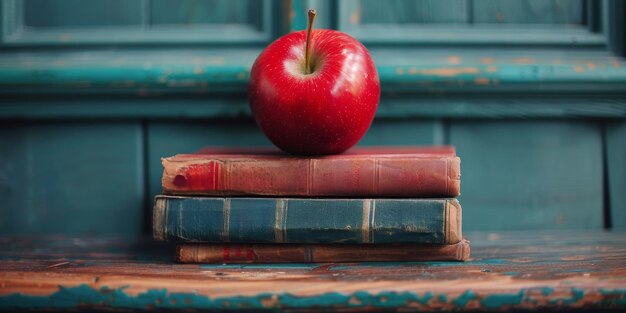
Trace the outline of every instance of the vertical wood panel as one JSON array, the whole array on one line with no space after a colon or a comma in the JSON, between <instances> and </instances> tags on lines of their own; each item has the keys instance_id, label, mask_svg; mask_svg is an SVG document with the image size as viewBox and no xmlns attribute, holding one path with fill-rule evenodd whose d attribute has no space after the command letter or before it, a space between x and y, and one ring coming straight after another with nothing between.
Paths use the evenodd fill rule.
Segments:
<instances>
[{"instance_id":1,"label":"vertical wood panel","mask_svg":"<svg viewBox=\"0 0 626 313\"><path fill-rule=\"evenodd\" d=\"M140 25L142 20L142 9L141 0L91 0L87 1L79 0L24 0L24 21L25 25L33 27L83 26L127 25Z\"/></svg>"},{"instance_id":2,"label":"vertical wood panel","mask_svg":"<svg viewBox=\"0 0 626 313\"><path fill-rule=\"evenodd\" d=\"M611 223L613 228L623 229L626 228L626 122L620 122L607 125L607 137L606 141L607 147L607 162L610 203L611 217Z\"/></svg>"},{"instance_id":3,"label":"vertical wood panel","mask_svg":"<svg viewBox=\"0 0 626 313\"><path fill-rule=\"evenodd\" d=\"M568 121L510 121L478 122L454 122L451 126L450 141L456 146L461 159L462 179L460 200L464 210L464 228L468 230L576 228L603 228L602 152L600 126L591 123Z\"/></svg>"},{"instance_id":4,"label":"vertical wood panel","mask_svg":"<svg viewBox=\"0 0 626 313\"><path fill-rule=\"evenodd\" d=\"M583 0L474 0L472 10L474 23L508 23L531 24L581 24L583 13Z\"/></svg>"},{"instance_id":5,"label":"vertical wood panel","mask_svg":"<svg viewBox=\"0 0 626 313\"><path fill-rule=\"evenodd\" d=\"M3 201L0 217L0 232L4 234L43 234L52 233L75 234L140 234L143 226L143 173L141 143L141 129L138 123L45 123L41 124L3 124L0 128L0 197Z\"/></svg>"},{"instance_id":6,"label":"vertical wood panel","mask_svg":"<svg viewBox=\"0 0 626 313\"><path fill-rule=\"evenodd\" d=\"M148 147L149 183L151 196L161 193L161 185L162 167L160 159L182 153L191 153L205 146L222 146L226 147L247 146L268 146L272 145L252 120L244 120L234 121L230 120L218 121L203 121L171 122L151 122L148 126Z\"/></svg>"},{"instance_id":7,"label":"vertical wood panel","mask_svg":"<svg viewBox=\"0 0 626 313\"><path fill-rule=\"evenodd\" d=\"M255 0L182 0L178 1L162 0L151 0L151 20L152 24L182 24L186 25L193 24L246 24L250 23L255 24L259 21L262 11L261 1Z\"/></svg>"},{"instance_id":8,"label":"vertical wood panel","mask_svg":"<svg viewBox=\"0 0 626 313\"><path fill-rule=\"evenodd\" d=\"M371 23L393 23L397 24L414 23L463 23L467 22L468 13L468 7L467 0L423 0L419 1L409 0L379 1L380 0L359 0L354 7L357 8L357 15L353 14L341 18L354 19L358 19L362 24Z\"/></svg>"}]
</instances>

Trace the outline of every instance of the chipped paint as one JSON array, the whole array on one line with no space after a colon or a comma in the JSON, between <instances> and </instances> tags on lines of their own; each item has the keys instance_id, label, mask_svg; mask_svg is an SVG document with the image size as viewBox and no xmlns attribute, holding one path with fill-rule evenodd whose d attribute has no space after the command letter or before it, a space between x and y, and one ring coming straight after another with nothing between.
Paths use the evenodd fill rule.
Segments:
<instances>
[{"instance_id":1,"label":"chipped paint","mask_svg":"<svg viewBox=\"0 0 626 313\"><path fill-rule=\"evenodd\" d=\"M358 25L359 24L361 19L361 15L360 10L354 10L350 16L350 23L354 25Z\"/></svg>"},{"instance_id":2,"label":"chipped paint","mask_svg":"<svg viewBox=\"0 0 626 313\"><path fill-rule=\"evenodd\" d=\"M447 77L452 77L464 74L475 74L479 73L478 68L474 67L460 67L456 68L445 68L427 69L423 69L417 70L415 74L428 75Z\"/></svg>"},{"instance_id":3,"label":"chipped paint","mask_svg":"<svg viewBox=\"0 0 626 313\"><path fill-rule=\"evenodd\" d=\"M155 61L135 60L126 56L121 57L117 55L103 63L89 60L76 60L58 57L50 59L45 63L28 59L19 59L6 64L0 63L0 89L6 93L48 91L53 84L55 92L71 92L74 87L82 88L81 92L88 91L106 91L108 87L114 89L120 86L120 82L132 81L136 84L132 87L137 93L140 87L149 91L170 92L179 92L185 88L189 91L218 92L246 92L247 83L249 76L249 64L238 66L231 65L223 66L218 64L228 63L223 56L193 57L188 61L159 63ZM378 66L383 90L390 92L418 91L434 93L444 93L450 90L463 90L484 89L487 83L491 89L499 89L498 84L504 85L513 90L523 92L533 91L533 86L540 84L544 90L550 90L583 92L583 90L621 92L626 90L626 84L619 84L626 81L626 69L619 59L609 58L603 61L585 59L561 61L562 65L555 65L552 60L547 64L519 64L530 62L531 58L522 58L514 59L519 63L503 60L500 64L492 57L471 58L478 66L452 66L449 62L461 61L462 56L450 55L443 55L438 64L401 66ZM208 82L208 86L201 83Z\"/></svg>"},{"instance_id":4,"label":"chipped paint","mask_svg":"<svg viewBox=\"0 0 626 313\"><path fill-rule=\"evenodd\" d=\"M449 56L447 59L450 64L452 64L457 65L461 63L461 58L458 56Z\"/></svg>"},{"instance_id":5,"label":"chipped paint","mask_svg":"<svg viewBox=\"0 0 626 313\"><path fill-rule=\"evenodd\" d=\"M600 289L593 291L585 290L576 287L556 289L550 286L519 289L515 292L506 292L486 294L469 289L460 293L435 293L430 291L414 292L381 291L376 293L357 291L351 293L329 292L318 294L299 295L288 293L274 293L264 292L256 294L219 297L212 298L198 293L170 292L166 289L149 289L145 291L131 294L125 291L131 286L116 288L102 287L98 289L84 284L72 287L60 287L54 292L48 295L29 295L17 293L0 296L0 309L66 309L92 307L130 309L162 308L173 309L282 309L295 308L299 309L314 308L382 309L397 308L420 308L428 311L445 309L450 310L469 308L501 310L534 307L578 307L584 303L587 307L606 308L626 307L626 289Z\"/></svg>"},{"instance_id":6,"label":"chipped paint","mask_svg":"<svg viewBox=\"0 0 626 313\"><path fill-rule=\"evenodd\" d=\"M522 303L525 294L524 290L520 290L519 292L511 294L506 293L500 294L495 294L489 295L483 298L480 302L483 307L492 309L495 308L509 307L516 306Z\"/></svg>"},{"instance_id":7,"label":"chipped paint","mask_svg":"<svg viewBox=\"0 0 626 313\"><path fill-rule=\"evenodd\" d=\"M477 295L471 290L468 290L455 299L451 302L458 308L462 308L466 307L469 302L473 300L477 299Z\"/></svg>"},{"instance_id":8,"label":"chipped paint","mask_svg":"<svg viewBox=\"0 0 626 313\"><path fill-rule=\"evenodd\" d=\"M438 301L442 303L447 303L448 301L448 297L444 294L439 294L437 297Z\"/></svg>"},{"instance_id":9,"label":"chipped paint","mask_svg":"<svg viewBox=\"0 0 626 313\"><path fill-rule=\"evenodd\" d=\"M599 291L600 294L607 297L606 303L607 302L608 302L613 305L626 306L626 289L610 289L600 288Z\"/></svg>"},{"instance_id":10,"label":"chipped paint","mask_svg":"<svg viewBox=\"0 0 626 313\"><path fill-rule=\"evenodd\" d=\"M505 272L501 273L504 275L511 276L516 276L520 274L519 272L515 271L510 271L509 272Z\"/></svg>"},{"instance_id":11,"label":"chipped paint","mask_svg":"<svg viewBox=\"0 0 626 313\"><path fill-rule=\"evenodd\" d=\"M522 65L528 64L532 64L536 62L533 58L523 57L521 58L517 58L513 59L513 62L517 64L524 64Z\"/></svg>"},{"instance_id":12,"label":"chipped paint","mask_svg":"<svg viewBox=\"0 0 626 313\"><path fill-rule=\"evenodd\" d=\"M489 85L489 80L488 78L480 77L474 79L474 83L477 85Z\"/></svg>"},{"instance_id":13,"label":"chipped paint","mask_svg":"<svg viewBox=\"0 0 626 313\"><path fill-rule=\"evenodd\" d=\"M579 288L571 288L570 292L571 294L572 295L568 298L563 298L561 297L553 299L550 300L550 304L559 304L570 305L578 302L582 299L583 299L585 295L585 291L583 289Z\"/></svg>"}]
</instances>

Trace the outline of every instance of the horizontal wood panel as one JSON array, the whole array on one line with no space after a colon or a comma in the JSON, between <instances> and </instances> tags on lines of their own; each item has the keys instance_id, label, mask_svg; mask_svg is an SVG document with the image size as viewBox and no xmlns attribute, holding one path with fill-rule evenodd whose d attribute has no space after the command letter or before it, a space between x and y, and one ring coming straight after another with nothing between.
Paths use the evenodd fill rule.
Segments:
<instances>
[{"instance_id":1,"label":"horizontal wood panel","mask_svg":"<svg viewBox=\"0 0 626 313\"><path fill-rule=\"evenodd\" d=\"M626 96L615 95L489 95L399 95L383 93L376 114L377 118L392 119L448 118L465 119L488 118L486 119L555 118L565 119L592 118L622 119L626 118ZM228 119L245 117L251 119L251 113L246 94L217 96L189 95L177 97L145 96L141 97L113 96L100 96L96 98L92 95L76 96L48 96L6 97L0 104L0 118L71 119L99 118L112 119L122 118L127 119L168 119L175 118L194 119L223 118Z\"/></svg>"},{"instance_id":2,"label":"horizontal wood panel","mask_svg":"<svg viewBox=\"0 0 626 313\"><path fill-rule=\"evenodd\" d=\"M481 121L467 122L453 121L450 130L450 140L461 158L461 195L459 199L464 209L464 230L486 229L555 229L562 228L599 229L603 227L603 205L602 142L600 125L588 122L538 121Z\"/></svg>"},{"instance_id":3,"label":"horizontal wood panel","mask_svg":"<svg viewBox=\"0 0 626 313\"><path fill-rule=\"evenodd\" d=\"M6 234L127 234L137 235L143 231L143 166L142 137L140 123L121 123L109 122L91 123L85 122L63 123L3 123L0 127L0 198L4 199L0 213L0 232Z\"/></svg>"},{"instance_id":4,"label":"horizontal wood panel","mask_svg":"<svg viewBox=\"0 0 626 313\"><path fill-rule=\"evenodd\" d=\"M623 229L626 228L626 122L616 122L607 124L606 138L607 168L607 178L609 194L609 199L611 222L613 228Z\"/></svg>"},{"instance_id":5,"label":"horizontal wood panel","mask_svg":"<svg viewBox=\"0 0 626 313\"><path fill-rule=\"evenodd\" d=\"M261 49L227 48L208 51L204 49L169 50L157 52L138 49L121 54L113 51L96 51L47 53L39 52L0 55L0 94L69 94L102 93L128 94L138 96L172 94L246 92L250 68ZM607 94L626 93L626 63L621 59L612 57L603 51L573 51L567 52L551 49L537 51L529 50L522 51L506 49L495 51L485 49L466 51L455 49L417 49L405 47L395 49L381 48L369 49L377 66L383 91L403 93L498 93L511 92L531 94L542 93L576 94L601 93Z\"/></svg>"}]
</instances>

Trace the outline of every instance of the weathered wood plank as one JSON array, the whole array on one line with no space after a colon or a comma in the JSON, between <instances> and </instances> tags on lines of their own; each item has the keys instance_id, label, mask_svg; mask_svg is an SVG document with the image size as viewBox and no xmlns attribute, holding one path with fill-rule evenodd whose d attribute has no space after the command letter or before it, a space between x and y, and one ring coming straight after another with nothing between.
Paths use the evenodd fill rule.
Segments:
<instances>
[{"instance_id":1,"label":"weathered wood plank","mask_svg":"<svg viewBox=\"0 0 626 313\"><path fill-rule=\"evenodd\" d=\"M426 262L349 263L236 265L180 265L172 263L173 246L145 244L116 239L0 238L0 309L104 309L115 310L180 309L191 310L214 309L252 310L259 309L309 311L361 311L366 310L439 311L443 310L466 311L484 310L488 311L576 309L626 309L626 234L622 232L600 232L529 231L519 232L473 233L472 260L464 263Z\"/></svg>"},{"instance_id":2,"label":"weathered wood plank","mask_svg":"<svg viewBox=\"0 0 626 313\"><path fill-rule=\"evenodd\" d=\"M112 122L93 123L85 122L60 123L52 122L34 124L4 121L0 127L0 197L2 201L0 212L0 234L121 234L136 235L142 233L143 209L143 172L141 144L141 127L139 123L131 122L116 123Z\"/></svg>"},{"instance_id":3,"label":"weathered wood plank","mask_svg":"<svg viewBox=\"0 0 626 313\"><path fill-rule=\"evenodd\" d=\"M599 229L603 227L603 166L601 128L599 124L575 121L499 121L495 122L477 121L458 122L453 120L450 130L450 139L461 159L462 179L460 200L464 209L464 230L509 229L553 229L560 228Z\"/></svg>"},{"instance_id":4,"label":"weathered wood plank","mask_svg":"<svg viewBox=\"0 0 626 313\"><path fill-rule=\"evenodd\" d=\"M249 70L260 49L229 49L206 51L192 49L183 51L166 50L158 53L135 50L126 51L123 55L111 51L48 53L25 53L0 55L0 94L78 94L93 93L124 94L143 97L169 94L246 93ZM609 56L606 51L594 52L533 51L529 50L512 53L508 50L498 51L483 50L461 51L457 49L419 49L398 47L393 49L369 49L377 65L384 92L420 93L487 92L493 93L512 92L526 94L547 93L576 94L603 93L607 94L626 93L626 64L620 59Z\"/></svg>"},{"instance_id":5,"label":"weathered wood plank","mask_svg":"<svg viewBox=\"0 0 626 313\"><path fill-rule=\"evenodd\" d=\"M620 122L607 124L606 139L607 167L609 198L611 221L612 227L622 229L626 228L626 122Z\"/></svg>"}]
</instances>

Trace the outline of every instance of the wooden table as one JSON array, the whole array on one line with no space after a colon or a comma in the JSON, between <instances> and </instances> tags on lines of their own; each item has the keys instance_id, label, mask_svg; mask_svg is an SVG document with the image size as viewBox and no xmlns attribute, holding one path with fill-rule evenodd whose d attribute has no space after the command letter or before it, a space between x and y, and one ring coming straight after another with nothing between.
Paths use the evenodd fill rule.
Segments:
<instances>
[{"instance_id":1,"label":"wooden table","mask_svg":"<svg viewBox=\"0 0 626 313\"><path fill-rule=\"evenodd\" d=\"M462 310L506 311L512 309L605 309L626 310L626 233L622 232L528 232L469 233L472 246L472 261L466 262L311 264L258 265L179 265L172 262L173 246L117 239L47 237L43 238L0 237L0 309L101 309L138 310L164 308L201 310L206 309L283 309L293 311L356 311L421 310L425 311Z\"/></svg>"}]
</instances>

